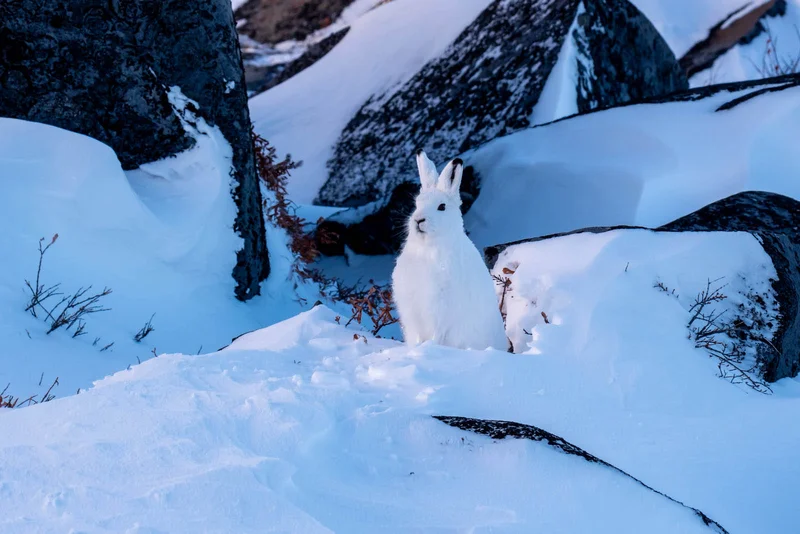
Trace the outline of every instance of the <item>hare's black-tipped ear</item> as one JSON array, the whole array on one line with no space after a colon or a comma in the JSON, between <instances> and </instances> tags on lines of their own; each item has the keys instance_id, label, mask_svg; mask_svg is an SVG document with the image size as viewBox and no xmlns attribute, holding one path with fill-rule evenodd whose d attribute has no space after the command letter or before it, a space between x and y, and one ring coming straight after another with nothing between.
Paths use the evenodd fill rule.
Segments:
<instances>
[{"instance_id":1,"label":"hare's black-tipped ear","mask_svg":"<svg viewBox=\"0 0 800 534\"><path fill-rule=\"evenodd\" d=\"M463 173L463 162L460 158L456 158L447 164L438 178L438 188L443 191L458 194L460 189Z\"/></svg>"},{"instance_id":2,"label":"hare's black-tipped ear","mask_svg":"<svg viewBox=\"0 0 800 534\"><path fill-rule=\"evenodd\" d=\"M427 189L435 187L438 174L435 164L430 160L422 149L419 149L416 156L417 164L422 187Z\"/></svg>"}]
</instances>

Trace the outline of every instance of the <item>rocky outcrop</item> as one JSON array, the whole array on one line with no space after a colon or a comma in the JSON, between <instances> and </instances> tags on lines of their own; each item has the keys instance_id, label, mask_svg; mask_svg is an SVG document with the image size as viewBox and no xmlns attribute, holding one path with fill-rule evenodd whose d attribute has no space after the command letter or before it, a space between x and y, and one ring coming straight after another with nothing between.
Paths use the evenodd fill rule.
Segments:
<instances>
[{"instance_id":1,"label":"rocky outcrop","mask_svg":"<svg viewBox=\"0 0 800 534\"><path fill-rule=\"evenodd\" d=\"M731 13L724 19L712 27L704 40L697 43L680 59L680 64L689 78L690 77L713 66L716 59L735 46L748 44L761 34L767 31L766 24L766 19L785 15L787 7L786 0L767 0L753 7L749 3Z\"/></svg>"},{"instance_id":2,"label":"rocky outcrop","mask_svg":"<svg viewBox=\"0 0 800 534\"><path fill-rule=\"evenodd\" d=\"M233 229L245 240L233 272L237 297L245 300L259 293L259 284L269 273L260 191L256 174L247 100L237 36L229 0L210 0L199 5L175 0L135 0L120 3L95 0L74 0L70 2L37 2L30 0L7 0L0 5L0 115L46 123L93 137L113 147L125 169L132 169L144 163L171 156L192 146L193 138L186 133L167 99L167 88L177 85L185 95L200 104L196 114L219 128L233 148L233 196L239 209Z\"/></svg>"},{"instance_id":3,"label":"rocky outcrop","mask_svg":"<svg viewBox=\"0 0 800 534\"><path fill-rule=\"evenodd\" d=\"M435 161L444 161L493 138L530 126L530 117L560 56L569 64L565 68L577 71L578 87L573 87L576 110L584 111L687 88L687 83L670 49L645 17L625 0L598 0L590 3L579 0L496 0L463 32L442 56L431 62L402 87L370 99L344 129L329 163L330 176L316 200L323 204L355 206L386 198L400 182L414 179L412 155L417 148L424 148Z\"/></svg>"},{"instance_id":4,"label":"rocky outcrop","mask_svg":"<svg viewBox=\"0 0 800 534\"><path fill-rule=\"evenodd\" d=\"M354 0L249 0L236 10L236 18L243 21L239 28L239 32L261 43L275 44L287 40L303 40L315 31L327 27L339 17L343 10Z\"/></svg>"},{"instance_id":5,"label":"rocky outcrop","mask_svg":"<svg viewBox=\"0 0 800 534\"><path fill-rule=\"evenodd\" d=\"M334 33L322 40L307 47L304 53L290 62L261 66L257 59L249 63L245 57L245 73L248 93L252 96L265 91L285 81L314 64L336 46L349 30L349 26Z\"/></svg>"},{"instance_id":6,"label":"rocky outcrop","mask_svg":"<svg viewBox=\"0 0 800 534\"><path fill-rule=\"evenodd\" d=\"M785 196L764 192L744 192L721 200L658 229L665 231L745 231L756 236L771 259L778 276L772 283L780 308L779 326L773 338L771 347L764 347L760 354L764 378L770 383L786 377L796 377L800 371L800 202Z\"/></svg>"}]
</instances>

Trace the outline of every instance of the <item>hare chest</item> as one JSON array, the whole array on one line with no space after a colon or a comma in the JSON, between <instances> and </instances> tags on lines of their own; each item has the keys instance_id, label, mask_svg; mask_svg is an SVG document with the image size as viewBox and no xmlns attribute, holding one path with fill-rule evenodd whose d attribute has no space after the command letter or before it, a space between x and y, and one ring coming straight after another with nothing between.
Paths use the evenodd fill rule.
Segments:
<instances>
[{"instance_id":1,"label":"hare chest","mask_svg":"<svg viewBox=\"0 0 800 534\"><path fill-rule=\"evenodd\" d=\"M398 259L393 276L393 288L395 301L406 341L413 344L431 340L439 344L464 348L485 348L505 341L492 282L479 254L473 245L472 250L462 247L452 250L405 250Z\"/></svg>"}]
</instances>

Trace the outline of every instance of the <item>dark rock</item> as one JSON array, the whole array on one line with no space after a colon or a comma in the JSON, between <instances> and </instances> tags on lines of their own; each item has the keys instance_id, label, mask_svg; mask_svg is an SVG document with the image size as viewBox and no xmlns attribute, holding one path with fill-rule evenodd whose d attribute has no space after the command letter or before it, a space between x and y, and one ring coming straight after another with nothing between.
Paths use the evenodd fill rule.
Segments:
<instances>
[{"instance_id":1,"label":"dark rock","mask_svg":"<svg viewBox=\"0 0 800 534\"><path fill-rule=\"evenodd\" d=\"M100 0L73 0L69 2L40 2L32 0L5 0L0 7L0 115L46 123L93 137L113 147L125 169L174 155L192 146L194 141L183 129L167 99L166 88L177 86L201 107L193 112L219 128L233 148L233 195L239 210L233 229L245 240L233 273L238 298L245 300L259 293L259 284L269 273L260 191L256 174L244 78L230 0L211 0L200 5L176 0L138 0L119 3Z\"/></svg>"},{"instance_id":2,"label":"dark rock","mask_svg":"<svg viewBox=\"0 0 800 534\"><path fill-rule=\"evenodd\" d=\"M711 530L720 534L727 534L727 530L699 509L687 505L663 492L657 490L627 472L571 443L563 438L533 425L523 424L510 421L492 420L487 420L455 416L433 416L433 418L458 429L484 435L496 440L511 439L527 439L532 441L541 442L554 449L565 454L578 457L588 462L611 470L631 480L646 489L693 513Z\"/></svg>"},{"instance_id":3,"label":"dark rock","mask_svg":"<svg viewBox=\"0 0 800 534\"><path fill-rule=\"evenodd\" d=\"M345 128L329 163L330 177L319 193L318 203L334 205L357 206L385 198L400 182L415 178L407 160L417 148L424 148L434 161L444 161L491 139L530 126L529 118L558 59L563 44L569 38L576 41L580 91L576 109L585 110L684 89L687 84L672 53L647 19L625 0L599 0L590 3L590 8L578 17L581 0L549 2L542 0L496 0L464 31L441 57L429 63L399 90L371 98ZM573 36L568 33L574 22L577 27Z\"/></svg>"},{"instance_id":4,"label":"dark rock","mask_svg":"<svg viewBox=\"0 0 800 534\"><path fill-rule=\"evenodd\" d=\"M759 35L765 31L764 18L782 16L786 13L786 0L771 0L746 11L750 4L745 5L734 11L710 29L707 37L691 47L679 62L688 77L712 67L716 59L738 44L743 45L750 43Z\"/></svg>"},{"instance_id":5,"label":"dark rock","mask_svg":"<svg viewBox=\"0 0 800 534\"><path fill-rule=\"evenodd\" d=\"M627 1L603 2L584 2L586 11L578 17L575 40L579 54L588 61L578 61L578 112L586 112L599 107L612 106L627 102L639 102L651 96L667 94L688 88L688 84L669 46L639 10Z\"/></svg>"},{"instance_id":6,"label":"dark rock","mask_svg":"<svg viewBox=\"0 0 800 534\"><path fill-rule=\"evenodd\" d=\"M349 26L308 47L306 51L298 58L290 62L276 65L260 66L256 63L250 64L245 59L245 74L247 82L247 89L251 96L265 91L284 82L315 63L334 48L349 31Z\"/></svg>"},{"instance_id":7,"label":"dark rock","mask_svg":"<svg viewBox=\"0 0 800 534\"><path fill-rule=\"evenodd\" d=\"M261 43L274 44L289 40L296 40L301 41L314 32L328 26L333 22L338 19L342 12L354 0L249 0L236 10L236 19L244 21L239 28L239 32Z\"/></svg>"},{"instance_id":8,"label":"dark rock","mask_svg":"<svg viewBox=\"0 0 800 534\"><path fill-rule=\"evenodd\" d=\"M387 202L379 204L364 215L356 216L357 222L351 222L352 214L348 209L341 217L333 216L321 223L319 235L324 235L326 239L318 241L317 246L321 253L327 255L344 255L344 246L348 247L357 254L368 255L394 254L400 250L405 239L406 223L415 206L415 199L421 187L418 182L403 182L394 189ZM479 187L478 179L472 166L466 166L463 173L461 192L462 203L461 208L462 214L466 213L477 198ZM370 209L365 207L358 210Z\"/></svg>"},{"instance_id":9,"label":"dark rock","mask_svg":"<svg viewBox=\"0 0 800 534\"><path fill-rule=\"evenodd\" d=\"M779 278L772 283L780 308L779 326L772 342L777 350L766 350L760 355L763 360L764 379L771 383L785 377L796 377L800 371L800 202L785 196L763 192L745 192L720 200L658 229L665 231L745 231L755 235L771 258Z\"/></svg>"}]
</instances>

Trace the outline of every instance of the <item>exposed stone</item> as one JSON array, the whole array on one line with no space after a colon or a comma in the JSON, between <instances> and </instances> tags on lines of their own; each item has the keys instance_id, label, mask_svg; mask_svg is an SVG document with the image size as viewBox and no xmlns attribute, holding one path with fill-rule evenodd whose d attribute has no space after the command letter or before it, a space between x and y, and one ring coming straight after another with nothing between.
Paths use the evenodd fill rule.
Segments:
<instances>
[{"instance_id":1,"label":"exposed stone","mask_svg":"<svg viewBox=\"0 0 800 534\"><path fill-rule=\"evenodd\" d=\"M0 115L46 123L93 137L113 147L125 169L132 169L144 163L165 158L191 147L194 141L184 131L166 97L168 87L177 86L201 107L195 113L219 128L233 148L233 195L239 210L233 228L244 240L234 271L237 298L246 299L258 294L259 284L269 273L260 191L255 169L248 108L237 35L229 0L209 0L201 5L175 0L134 0L120 3L97 0L73 0L69 2L39 2L32 0L7 0L0 5Z\"/></svg>"},{"instance_id":2,"label":"exposed stone","mask_svg":"<svg viewBox=\"0 0 800 534\"><path fill-rule=\"evenodd\" d=\"M314 64L336 46L347 33L349 26L308 47L302 55L296 59L287 63L264 66L260 66L257 62L249 63L245 60L245 74L247 82L247 89L251 96L265 91L285 81Z\"/></svg>"},{"instance_id":3,"label":"exposed stone","mask_svg":"<svg viewBox=\"0 0 800 534\"><path fill-rule=\"evenodd\" d=\"M249 0L236 10L236 19L244 21L239 28L240 32L261 43L275 44L287 40L303 40L314 32L328 26L339 18L342 12L354 0Z\"/></svg>"},{"instance_id":4,"label":"exposed stone","mask_svg":"<svg viewBox=\"0 0 800 534\"><path fill-rule=\"evenodd\" d=\"M405 239L405 231L407 219L413 211L420 186L418 182L403 182L393 190L388 200L373 207L365 206L356 210L364 210L366 214L355 214L345 211L343 217L332 216L319 225L320 231L318 235L325 235L325 241L318 239L317 248L324 255L343 255L345 246L355 253L365 255L393 254L399 251ZM477 177L472 166L466 166L462 178L461 197L462 203L461 208L462 214L467 212L477 198L479 186Z\"/></svg>"},{"instance_id":5,"label":"exposed stone","mask_svg":"<svg viewBox=\"0 0 800 534\"><path fill-rule=\"evenodd\" d=\"M735 46L748 44L766 31L765 19L784 16L787 8L786 0L767 0L749 9L752 4L747 4L734 11L710 29L708 35L704 40L697 43L680 59L680 64L686 73L688 77L712 67L716 59Z\"/></svg>"},{"instance_id":6,"label":"exposed stone","mask_svg":"<svg viewBox=\"0 0 800 534\"><path fill-rule=\"evenodd\" d=\"M577 51L573 59L579 66L579 95L575 109L586 110L685 89L687 83L671 51L647 19L625 0L600 0L584 3L579 0L496 0L469 25L442 56L429 63L401 88L371 98L345 128L329 163L330 176L316 199L322 204L356 206L386 198L399 183L415 178L407 162L417 148L424 148L434 161L444 161L491 139L530 126L530 117L566 40L575 38ZM576 26L574 36L568 33L574 22Z\"/></svg>"}]
</instances>

